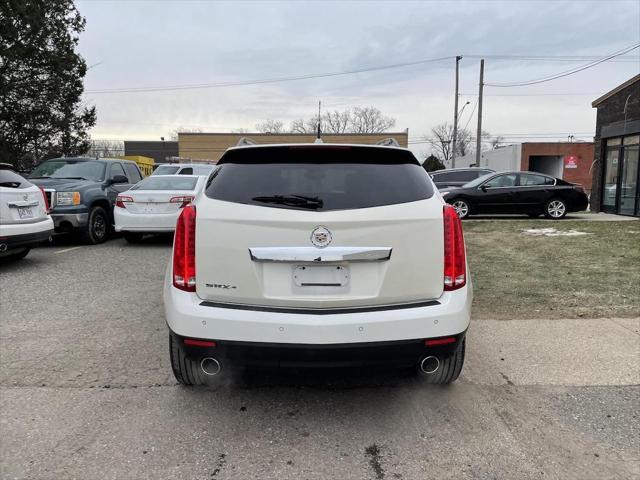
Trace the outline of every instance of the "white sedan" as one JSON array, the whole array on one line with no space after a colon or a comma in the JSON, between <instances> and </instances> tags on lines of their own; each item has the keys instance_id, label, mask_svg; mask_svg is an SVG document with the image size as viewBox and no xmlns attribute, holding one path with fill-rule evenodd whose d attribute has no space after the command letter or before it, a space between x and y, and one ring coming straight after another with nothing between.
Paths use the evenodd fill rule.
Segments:
<instances>
[{"instance_id":1,"label":"white sedan","mask_svg":"<svg viewBox=\"0 0 640 480\"><path fill-rule=\"evenodd\" d=\"M53 233L54 227L53 222L49 214L49 206L44 191L16 173L5 164L0 164L0 258L12 258L17 259L25 257L32 248L47 241Z\"/></svg>"},{"instance_id":2,"label":"white sedan","mask_svg":"<svg viewBox=\"0 0 640 480\"><path fill-rule=\"evenodd\" d=\"M202 190L206 181L206 176L182 175L161 175L147 177L128 190L118 195L114 208L115 230L123 233L126 240L131 243L139 241L145 233L151 233L174 232L177 219L183 207L191 203Z\"/></svg>"}]
</instances>

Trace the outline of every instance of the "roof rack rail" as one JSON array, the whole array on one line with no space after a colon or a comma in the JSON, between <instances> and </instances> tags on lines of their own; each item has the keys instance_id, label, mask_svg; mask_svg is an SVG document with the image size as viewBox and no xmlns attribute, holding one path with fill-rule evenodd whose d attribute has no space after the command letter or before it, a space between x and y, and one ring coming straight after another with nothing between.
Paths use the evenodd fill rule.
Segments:
<instances>
[{"instance_id":1,"label":"roof rack rail","mask_svg":"<svg viewBox=\"0 0 640 480\"><path fill-rule=\"evenodd\" d=\"M238 141L236 145L237 146L244 146L257 145L257 142L247 137L241 137Z\"/></svg>"},{"instance_id":2,"label":"roof rack rail","mask_svg":"<svg viewBox=\"0 0 640 480\"><path fill-rule=\"evenodd\" d=\"M396 139L392 137L389 137L384 139L377 142L376 141L376 145L387 146L391 146L398 147L400 146Z\"/></svg>"}]
</instances>

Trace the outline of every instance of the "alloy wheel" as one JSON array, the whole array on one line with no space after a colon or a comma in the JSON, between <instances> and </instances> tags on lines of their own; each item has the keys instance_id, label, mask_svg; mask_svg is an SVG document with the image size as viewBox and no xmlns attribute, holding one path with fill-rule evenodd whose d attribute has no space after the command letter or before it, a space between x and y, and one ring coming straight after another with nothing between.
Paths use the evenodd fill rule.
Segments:
<instances>
[{"instance_id":1,"label":"alloy wheel","mask_svg":"<svg viewBox=\"0 0 640 480\"><path fill-rule=\"evenodd\" d=\"M457 200L459 201L455 201L452 205L456 211L457 215L458 213L459 218L464 218L468 215L469 211L469 207L467 203L461 200Z\"/></svg>"},{"instance_id":2,"label":"alloy wheel","mask_svg":"<svg viewBox=\"0 0 640 480\"><path fill-rule=\"evenodd\" d=\"M565 215L566 208L563 202L559 200L555 200L550 202L547 208L549 215L554 218L560 218Z\"/></svg>"}]
</instances>

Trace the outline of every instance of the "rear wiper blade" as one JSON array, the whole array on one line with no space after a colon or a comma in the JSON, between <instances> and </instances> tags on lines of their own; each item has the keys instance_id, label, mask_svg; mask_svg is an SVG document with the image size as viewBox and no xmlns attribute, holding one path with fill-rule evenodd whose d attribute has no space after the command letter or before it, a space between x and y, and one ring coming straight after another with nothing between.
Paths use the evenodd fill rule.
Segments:
<instances>
[{"instance_id":1,"label":"rear wiper blade","mask_svg":"<svg viewBox=\"0 0 640 480\"><path fill-rule=\"evenodd\" d=\"M31 176L26 178L30 179L43 179L52 178L49 176Z\"/></svg>"},{"instance_id":2,"label":"rear wiper blade","mask_svg":"<svg viewBox=\"0 0 640 480\"><path fill-rule=\"evenodd\" d=\"M306 208L322 208L324 204L323 200L317 197L289 194L291 195L283 195L261 196L253 197L252 200L257 202L268 203L281 204L285 205L298 206Z\"/></svg>"}]
</instances>

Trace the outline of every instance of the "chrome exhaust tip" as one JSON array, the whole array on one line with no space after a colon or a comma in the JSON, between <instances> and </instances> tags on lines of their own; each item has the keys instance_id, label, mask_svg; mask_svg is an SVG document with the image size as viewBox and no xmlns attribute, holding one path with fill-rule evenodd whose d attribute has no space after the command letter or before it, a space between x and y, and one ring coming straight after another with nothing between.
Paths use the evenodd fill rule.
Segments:
<instances>
[{"instance_id":1,"label":"chrome exhaust tip","mask_svg":"<svg viewBox=\"0 0 640 480\"><path fill-rule=\"evenodd\" d=\"M427 356L420 361L419 366L422 373L427 374L433 374L439 369L440 365L440 361L437 357L433 356Z\"/></svg>"},{"instance_id":2,"label":"chrome exhaust tip","mask_svg":"<svg viewBox=\"0 0 640 480\"><path fill-rule=\"evenodd\" d=\"M222 366L219 361L212 357L206 357L201 360L200 365L202 372L206 375L210 376L214 376L220 373Z\"/></svg>"}]
</instances>

